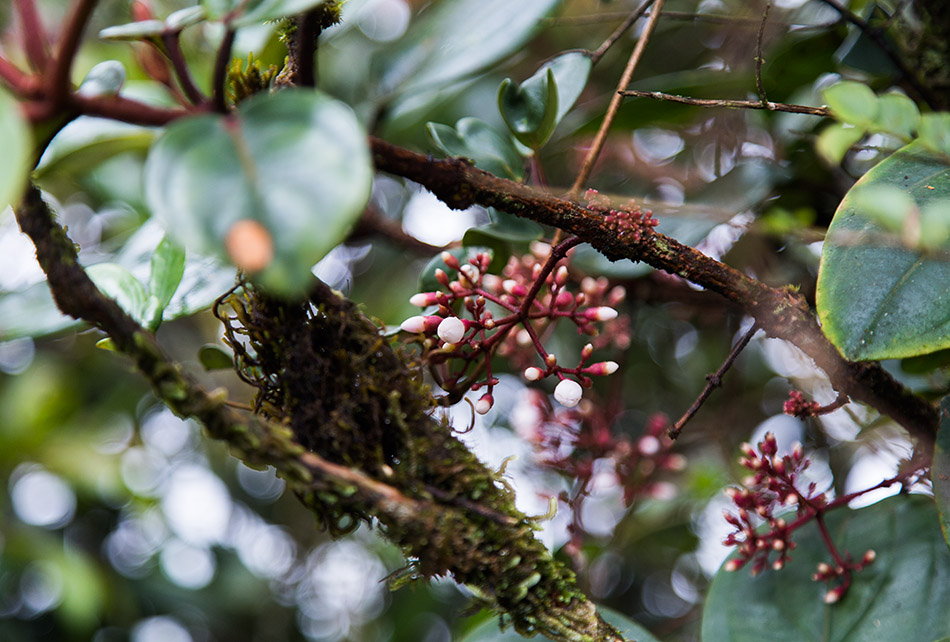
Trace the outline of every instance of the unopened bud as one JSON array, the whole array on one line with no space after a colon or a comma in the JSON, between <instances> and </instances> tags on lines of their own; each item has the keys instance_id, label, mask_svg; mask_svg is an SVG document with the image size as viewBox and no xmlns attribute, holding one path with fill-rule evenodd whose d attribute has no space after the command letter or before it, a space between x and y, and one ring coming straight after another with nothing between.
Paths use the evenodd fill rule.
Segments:
<instances>
[{"instance_id":1,"label":"unopened bud","mask_svg":"<svg viewBox=\"0 0 950 642\"><path fill-rule=\"evenodd\" d=\"M557 356L553 353L549 353L545 358L545 362L548 367L552 368L557 365Z\"/></svg>"},{"instance_id":2,"label":"unopened bud","mask_svg":"<svg viewBox=\"0 0 950 642\"><path fill-rule=\"evenodd\" d=\"M611 375L619 369L619 364L613 361L602 362L596 363L584 369L585 373L595 376L604 376Z\"/></svg>"},{"instance_id":3,"label":"unopened bud","mask_svg":"<svg viewBox=\"0 0 950 642\"><path fill-rule=\"evenodd\" d=\"M467 264L459 267L460 280L465 287L473 287L477 284L480 274L478 269L473 265Z\"/></svg>"},{"instance_id":4,"label":"unopened bud","mask_svg":"<svg viewBox=\"0 0 950 642\"><path fill-rule=\"evenodd\" d=\"M418 293L412 296L409 300L410 304L420 308L424 308L437 303L440 295L438 292L426 292L422 293Z\"/></svg>"},{"instance_id":5,"label":"unopened bud","mask_svg":"<svg viewBox=\"0 0 950 642\"><path fill-rule=\"evenodd\" d=\"M401 324L400 328L404 331L412 333L430 333L440 326L443 321L442 317L434 316L414 316L407 319Z\"/></svg>"},{"instance_id":6,"label":"unopened bud","mask_svg":"<svg viewBox=\"0 0 950 642\"><path fill-rule=\"evenodd\" d=\"M563 379L556 387L554 393L555 399L562 405L566 407L573 407L578 404L582 397L582 387L576 382L569 379Z\"/></svg>"},{"instance_id":7,"label":"unopened bud","mask_svg":"<svg viewBox=\"0 0 950 642\"><path fill-rule=\"evenodd\" d=\"M461 341L465 333L465 326L462 320L456 317L447 317L438 325L437 334L441 340L449 344L456 344Z\"/></svg>"},{"instance_id":8,"label":"unopened bud","mask_svg":"<svg viewBox=\"0 0 950 642\"><path fill-rule=\"evenodd\" d=\"M448 276L445 271L440 268L436 268L434 275L437 281L444 287L448 287L450 281Z\"/></svg>"},{"instance_id":9,"label":"unopened bud","mask_svg":"<svg viewBox=\"0 0 950 642\"><path fill-rule=\"evenodd\" d=\"M784 566L784 561L781 559L777 559L773 562L772 566L773 570L777 571L781 570Z\"/></svg>"},{"instance_id":10,"label":"unopened bud","mask_svg":"<svg viewBox=\"0 0 950 642\"><path fill-rule=\"evenodd\" d=\"M524 370L523 374L524 378L528 381L536 381L540 380L543 376L543 371L536 367L529 367Z\"/></svg>"},{"instance_id":11,"label":"unopened bud","mask_svg":"<svg viewBox=\"0 0 950 642\"><path fill-rule=\"evenodd\" d=\"M555 274L554 278L554 282L559 286L563 286L567 282L568 276L568 270L566 266L562 265L558 269Z\"/></svg>"},{"instance_id":12,"label":"unopened bud","mask_svg":"<svg viewBox=\"0 0 950 642\"><path fill-rule=\"evenodd\" d=\"M742 562L737 559L732 559L727 561L723 568L727 572L734 572L742 566Z\"/></svg>"},{"instance_id":13,"label":"unopened bud","mask_svg":"<svg viewBox=\"0 0 950 642\"><path fill-rule=\"evenodd\" d=\"M444 251L441 254L441 258L444 263L451 269L455 270L459 270L460 266L458 259L453 255L450 252Z\"/></svg>"},{"instance_id":14,"label":"unopened bud","mask_svg":"<svg viewBox=\"0 0 950 642\"><path fill-rule=\"evenodd\" d=\"M532 241L529 247L532 254L538 259L543 260L549 256L551 252L551 245L540 241Z\"/></svg>"},{"instance_id":15,"label":"unopened bud","mask_svg":"<svg viewBox=\"0 0 950 642\"><path fill-rule=\"evenodd\" d=\"M655 437L651 435L648 435L643 437L638 441L637 446L638 451L642 454L648 456L656 454L660 449L661 445L659 440Z\"/></svg>"},{"instance_id":16,"label":"unopened bud","mask_svg":"<svg viewBox=\"0 0 950 642\"><path fill-rule=\"evenodd\" d=\"M772 548L776 551L781 551L785 549L785 541L780 539L775 539L772 544Z\"/></svg>"},{"instance_id":17,"label":"unopened bud","mask_svg":"<svg viewBox=\"0 0 950 642\"><path fill-rule=\"evenodd\" d=\"M594 321L608 321L617 317L618 313L615 309L605 306L601 306L585 310L584 315L587 318Z\"/></svg>"},{"instance_id":18,"label":"unopened bud","mask_svg":"<svg viewBox=\"0 0 950 642\"><path fill-rule=\"evenodd\" d=\"M836 588L829 590L826 594L823 601L827 604L833 604L839 601L842 596L842 592L841 587L836 587Z\"/></svg>"},{"instance_id":19,"label":"unopened bud","mask_svg":"<svg viewBox=\"0 0 950 642\"><path fill-rule=\"evenodd\" d=\"M484 415L492 408L493 404L493 398L491 394L486 393L476 402L475 407L475 411L479 414Z\"/></svg>"},{"instance_id":20,"label":"unopened bud","mask_svg":"<svg viewBox=\"0 0 950 642\"><path fill-rule=\"evenodd\" d=\"M870 548L865 554L862 561L865 566L874 562L876 558L876 551Z\"/></svg>"},{"instance_id":21,"label":"unopened bud","mask_svg":"<svg viewBox=\"0 0 950 642\"><path fill-rule=\"evenodd\" d=\"M588 359L592 355L594 348L591 343L587 343L582 349L581 354L581 359L584 360Z\"/></svg>"},{"instance_id":22,"label":"unopened bud","mask_svg":"<svg viewBox=\"0 0 950 642\"><path fill-rule=\"evenodd\" d=\"M560 308L566 308L573 304L574 300L574 296L570 292L566 290L559 291L555 300L555 307Z\"/></svg>"},{"instance_id":23,"label":"unopened bud","mask_svg":"<svg viewBox=\"0 0 950 642\"><path fill-rule=\"evenodd\" d=\"M522 297L528 294L528 288L511 279L509 279L502 282L502 287L505 292L514 296Z\"/></svg>"}]
</instances>

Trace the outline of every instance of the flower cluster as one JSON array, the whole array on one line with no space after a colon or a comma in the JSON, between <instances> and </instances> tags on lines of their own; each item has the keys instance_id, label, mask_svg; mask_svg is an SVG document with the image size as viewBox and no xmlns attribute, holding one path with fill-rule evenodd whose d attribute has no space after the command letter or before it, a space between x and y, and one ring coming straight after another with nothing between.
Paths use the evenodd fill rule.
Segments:
<instances>
[{"instance_id":1,"label":"flower cluster","mask_svg":"<svg viewBox=\"0 0 950 642\"><path fill-rule=\"evenodd\" d=\"M792 533L809 521L815 520L834 561L830 564L822 562L813 576L814 581L837 582L825 595L825 601L830 604L839 601L850 586L852 572L860 571L877 557L872 549L867 551L860 561L855 562L847 555L842 556L835 547L823 521L823 515L828 510L846 504L847 496L831 503L825 493L816 493L816 484L812 481L804 494L795 484L810 462L805 458L801 444L795 444L790 455L779 456L776 439L773 434L767 432L757 451L748 442L742 445L739 463L752 472L744 479L742 488L729 488L726 492L738 509L736 514L724 510L724 518L736 530L725 538L724 545L736 547L737 555L726 563L725 570L736 571L751 562L753 575L761 572L769 563L770 556L775 553L771 565L774 570L781 570L791 558L789 552L797 546L791 539ZM796 512L794 521L790 523L775 513L783 507L794 507ZM768 528L759 528L762 523Z\"/></svg>"},{"instance_id":2,"label":"flower cluster","mask_svg":"<svg viewBox=\"0 0 950 642\"><path fill-rule=\"evenodd\" d=\"M785 401L783 410L785 414L800 418L814 416L820 412L821 406L817 401L806 401L802 392L793 389L789 394L789 399Z\"/></svg>"},{"instance_id":3,"label":"flower cluster","mask_svg":"<svg viewBox=\"0 0 950 642\"><path fill-rule=\"evenodd\" d=\"M500 275L489 274L491 255L480 252L463 264L451 253L443 252L442 259L449 271L437 269L434 275L443 290L415 294L409 301L420 308L433 308L429 314L411 317L401 324L402 330L421 335L425 358L442 388L459 396L468 390L487 389L475 405L475 410L484 415L493 405L492 391L498 380L492 373L491 357L495 354L505 356L523 371L524 378L531 382L555 376L559 381L553 395L563 406L574 407L581 401L583 388L592 385L590 377L609 375L619 368L614 361L590 362L596 345L588 343L582 350L576 367L564 367L556 355L545 350L543 339L558 320L567 319L575 325L579 333L595 337L599 334L596 324L619 319L615 307L603 304L605 300L618 304L623 298L623 289L608 289L606 282L585 279L578 293L572 292L568 285L570 275L567 265L558 265L579 241L570 239L555 248L543 243L533 244L531 254L510 260ZM617 332L617 340L629 340L629 333Z\"/></svg>"},{"instance_id":4,"label":"flower cluster","mask_svg":"<svg viewBox=\"0 0 950 642\"><path fill-rule=\"evenodd\" d=\"M672 451L674 442L666 435L670 420L660 412L649 417L640 435L635 438L612 431L616 416L603 405L586 399L575 408L558 408L551 405L546 396L531 389L527 394L531 413L522 414L522 421L516 424L517 431L533 445L540 465L574 480L572 494L562 493L559 498L571 511L572 520L568 527L571 538L565 549L567 554L579 558L582 547L583 528L581 518L583 504L594 486L606 483L621 487L625 504L629 507L637 498L648 497L666 500L676 494L675 486L659 478L666 472L678 472L685 469L686 457Z\"/></svg>"},{"instance_id":5,"label":"flower cluster","mask_svg":"<svg viewBox=\"0 0 950 642\"><path fill-rule=\"evenodd\" d=\"M595 189L589 189L585 194L588 209L596 212L603 213L606 227L617 235L619 239L626 241L638 241L653 230L658 224L657 219L653 218L651 211L642 209L631 199L626 205L618 208L613 207L608 197L599 194Z\"/></svg>"}]
</instances>

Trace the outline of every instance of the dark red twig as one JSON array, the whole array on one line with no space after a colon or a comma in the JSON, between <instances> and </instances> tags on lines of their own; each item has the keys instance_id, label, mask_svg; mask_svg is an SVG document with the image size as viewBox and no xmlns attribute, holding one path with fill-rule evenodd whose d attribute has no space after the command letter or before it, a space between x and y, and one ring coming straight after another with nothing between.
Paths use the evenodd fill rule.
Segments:
<instances>
[{"instance_id":1,"label":"dark red twig","mask_svg":"<svg viewBox=\"0 0 950 642\"><path fill-rule=\"evenodd\" d=\"M236 32L230 26L226 31L217 53L212 83L213 91L213 102L215 110L223 113L227 113L226 90L227 71L231 56L231 52Z\"/></svg>"},{"instance_id":2,"label":"dark red twig","mask_svg":"<svg viewBox=\"0 0 950 642\"><path fill-rule=\"evenodd\" d=\"M98 0L76 0L66 22L56 55L50 62L44 75L47 83L47 100L50 106L50 111L54 113L64 106L71 87L70 75L73 61L78 50L84 31Z\"/></svg>"},{"instance_id":3,"label":"dark red twig","mask_svg":"<svg viewBox=\"0 0 950 642\"><path fill-rule=\"evenodd\" d=\"M15 0L15 4L20 21L24 49L31 67L36 71L43 71L48 63L49 53L47 35L39 16L36 5L34 0Z\"/></svg>"},{"instance_id":4,"label":"dark red twig","mask_svg":"<svg viewBox=\"0 0 950 642\"><path fill-rule=\"evenodd\" d=\"M180 35L176 33L165 33L162 37L168 56L183 91L190 102L195 105L200 105L207 102L207 98L197 86L190 72L180 45Z\"/></svg>"}]
</instances>

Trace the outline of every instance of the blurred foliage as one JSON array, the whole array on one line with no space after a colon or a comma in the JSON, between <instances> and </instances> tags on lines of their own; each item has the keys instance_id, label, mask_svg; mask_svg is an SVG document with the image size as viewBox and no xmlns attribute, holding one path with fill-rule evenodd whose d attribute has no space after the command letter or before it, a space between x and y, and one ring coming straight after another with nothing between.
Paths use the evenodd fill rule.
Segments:
<instances>
[{"instance_id":1,"label":"blurred foliage","mask_svg":"<svg viewBox=\"0 0 950 642\"><path fill-rule=\"evenodd\" d=\"M367 530L336 544L315 531L312 518L269 471L251 471L187 423L161 409L124 360L94 346L100 337L59 316L8 210L0 218L0 640L21 641L416 641L495 640L479 619L459 616L469 597L449 581L388 592L380 580L404 564L398 553ZM669 476L677 497L644 497L625 510L617 486L595 487L582 519L588 532L580 555L569 556L590 596L670 642L701 638L700 605L722 558L721 489L742 473L734 463L739 443L761 437L766 425L789 443L799 438L824 464L822 482L844 489L848 470L863 458L876 466L860 483L868 486L894 472L907 442L892 424L861 408L799 423L781 414L790 386L829 401L827 381L793 349L778 341L759 338L750 345L676 445L689 462L685 472ZM837 147L833 166L815 142L835 136L821 119L796 114L702 109L646 99L625 100L589 188L652 208L662 230L770 284L790 284L813 296L823 232L853 181L886 154L875 148ZM372 0L348 0L341 23L321 35L317 67L321 90L349 104L366 130L423 151L468 156L484 168L518 178L530 170L498 110L498 88L506 78L525 87L549 57L572 49L595 49L640 2L583 0L507 2ZM745 327L738 311L720 299L646 267L578 253L574 270L626 286L631 346L614 356L622 370L594 387L597 398L622 401L610 428L637 441L651 412L677 416L688 408ZM89 264L116 263L147 284L152 253L163 237L142 197L144 157L157 131L82 118L58 134L36 173ZM669 0L631 87L708 98L754 98L754 44L764 2ZM765 31L763 81L770 100L819 105L822 91L839 78L855 78L882 94L895 80L876 49L821 2L774 2ZM363 304L368 313L392 326L414 312L407 299L440 261L437 250L372 234L335 249L315 268L321 278ZM220 328L203 309L229 286L234 272L213 260L189 254L181 284L168 303L158 338L210 387L227 386L233 399L249 399L251 392L227 371L206 372L202 364L220 363ZM541 231L488 211L453 214L432 207L415 186L390 177L376 180L369 206L422 241L438 226L470 248L489 245L500 257L523 250ZM535 157L555 194L570 186L634 43L628 34L593 68L572 110L545 121ZM536 497L570 491L570 483L538 466L528 445L516 437L522 382L507 376L495 410L465 438L492 467L518 452L509 472L526 512L542 513L547 502ZM142 70L142 45L86 38L73 73L77 85L100 61L115 60L125 69L124 92L155 104L173 104L174 96ZM198 87L208 93L221 24L202 23L183 31L183 50ZM280 67L285 56L273 23L240 30L233 56ZM936 396L949 388L946 361L892 368L908 385ZM87 33L130 22L129 3L101 3ZM561 513L539 535L553 547L564 546L568 516ZM577 353L583 339L565 332L547 343L557 353ZM66 0L47 0L39 5L46 24L60 24ZM162 18L192 2L153 0L152 12ZM3 55L15 51L15 32L0 40ZM465 404L454 417L461 428L470 420ZM0 24L8 24L8 8L0 2ZM872 3L852 2L853 11L864 12Z\"/></svg>"}]
</instances>

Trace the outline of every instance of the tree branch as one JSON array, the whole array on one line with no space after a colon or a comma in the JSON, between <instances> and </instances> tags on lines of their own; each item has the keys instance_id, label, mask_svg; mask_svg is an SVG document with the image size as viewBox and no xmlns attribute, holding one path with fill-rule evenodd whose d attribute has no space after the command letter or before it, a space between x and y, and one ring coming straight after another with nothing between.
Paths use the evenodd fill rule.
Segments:
<instances>
[{"instance_id":1,"label":"tree branch","mask_svg":"<svg viewBox=\"0 0 950 642\"><path fill-rule=\"evenodd\" d=\"M63 106L71 86L70 75L73 61L78 50L85 27L89 20L98 0L77 0L65 25L56 55L50 62L51 67L44 71L47 84L47 97L54 111Z\"/></svg>"},{"instance_id":2,"label":"tree branch","mask_svg":"<svg viewBox=\"0 0 950 642\"><path fill-rule=\"evenodd\" d=\"M831 116L831 112L827 108L806 106L802 105L744 100L710 99L701 99L676 95L660 92L636 90L626 90L618 93L624 96L641 97L667 101L694 106L718 108L743 109L754 109L804 114L825 117Z\"/></svg>"},{"instance_id":3,"label":"tree branch","mask_svg":"<svg viewBox=\"0 0 950 642\"><path fill-rule=\"evenodd\" d=\"M793 289L770 287L675 240L658 233L647 234L639 241L626 240L606 227L602 216L572 202L535 191L527 186L496 177L474 167L462 159L435 160L373 137L370 141L378 170L408 178L424 186L452 208L463 209L477 203L556 227L579 236L611 260L629 258L682 277L738 303L768 335L788 340L814 360L840 392L865 403L892 418L925 443L932 444L937 424L937 411L932 405L911 393L874 362L856 363L845 360L825 337L805 299Z\"/></svg>"}]
</instances>

